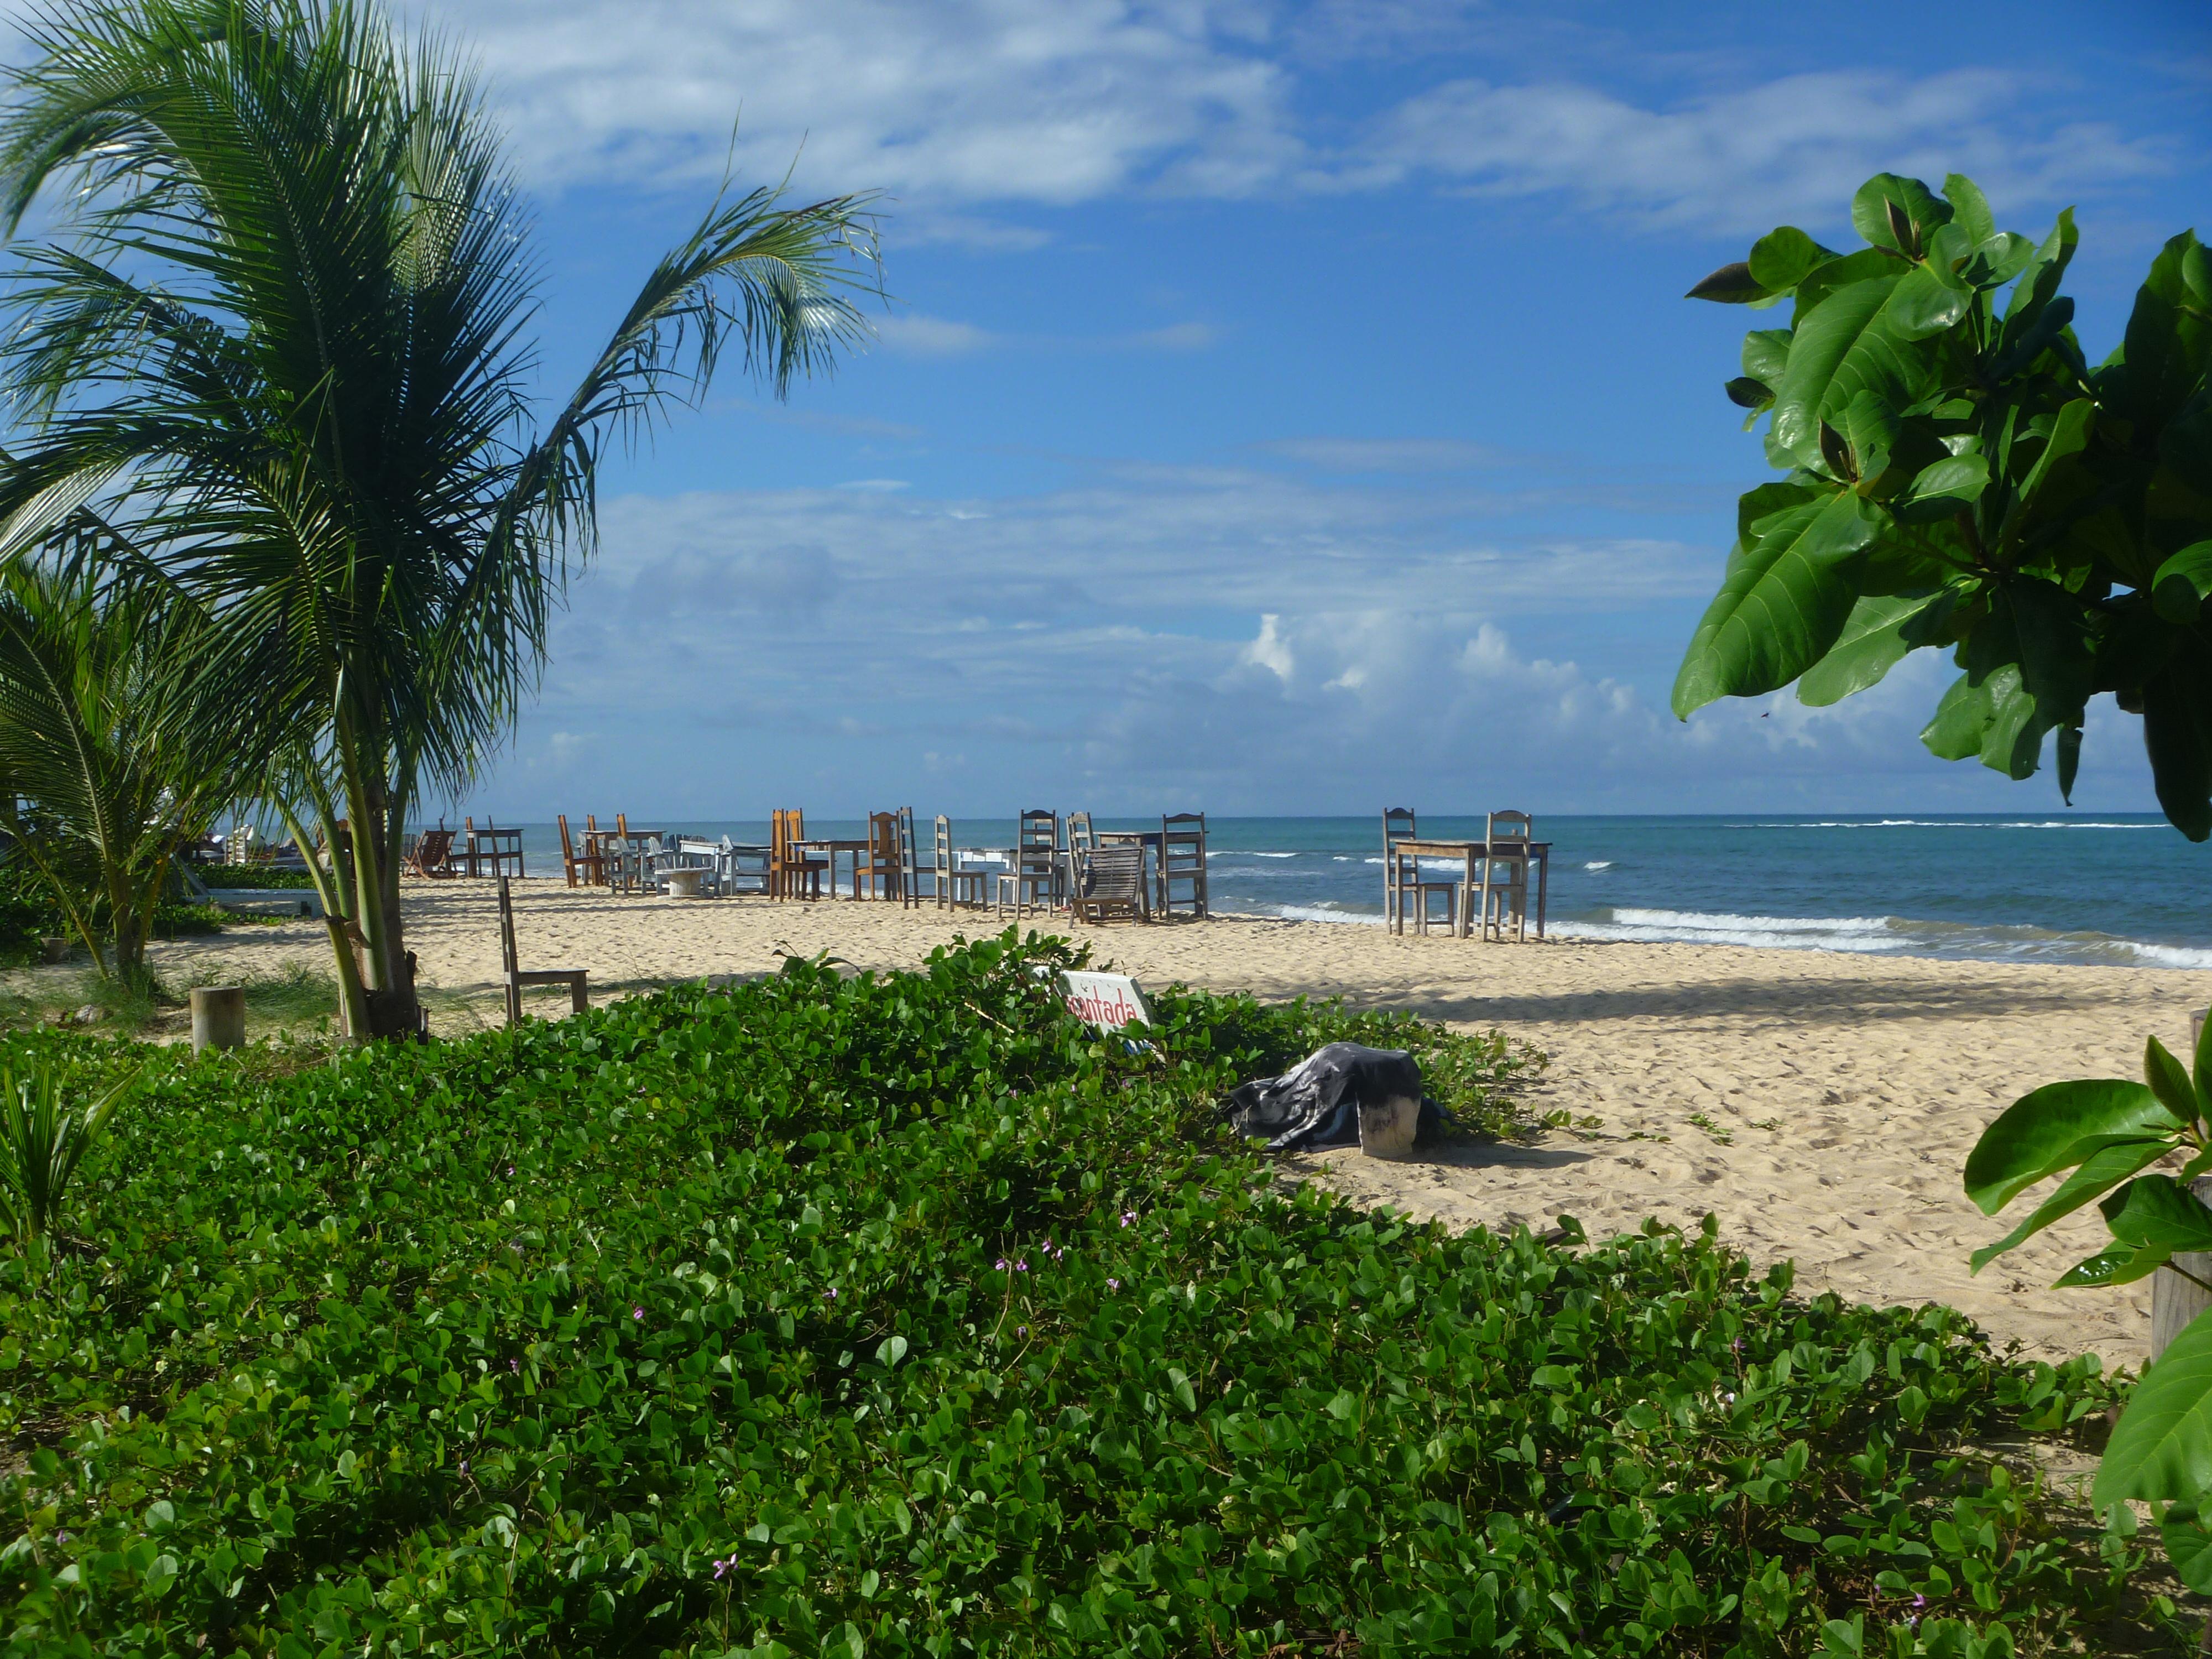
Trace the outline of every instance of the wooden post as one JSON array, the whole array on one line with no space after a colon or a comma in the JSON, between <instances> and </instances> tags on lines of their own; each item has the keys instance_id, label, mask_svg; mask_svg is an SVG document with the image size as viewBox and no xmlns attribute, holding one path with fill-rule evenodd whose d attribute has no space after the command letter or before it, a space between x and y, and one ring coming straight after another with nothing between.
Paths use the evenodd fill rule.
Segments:
<instances>
[{"instance_id":1,"label":"wooden post","mask_svg":"<svg viewBox=\"0 0 2212 1659\"><path fill-rule=\"evenodd\" d=\"M242 986L194 988L190 994L192 1048L196 1054L210 1048L234 1048L245 1045L245 994Z\"/></svg>"},{"instance_id":2,"label":"wooden post","mask_svg":"<svg viewBox=\"0 0 2212 1659\"><path fill-rule=\"evenodd\" d=\"M2162 1267L2153 1275L2150 1359L2154 1363L2173 1339L2199 1315L2212 1306L2212 1292L2173 1272ZM2172 1257L2173 1264L2212 1284L2212 1253L2179 1252ZM2212 1205L2212 1177L2202 1177L2194 1182L2191 1189L2199 1200ZM2192 1016L2192 1040L2190 1054L2193 1057L2197 1040L2201 1036L2204 1017L2201 1012Z\"/></svg>"}]
</instances>

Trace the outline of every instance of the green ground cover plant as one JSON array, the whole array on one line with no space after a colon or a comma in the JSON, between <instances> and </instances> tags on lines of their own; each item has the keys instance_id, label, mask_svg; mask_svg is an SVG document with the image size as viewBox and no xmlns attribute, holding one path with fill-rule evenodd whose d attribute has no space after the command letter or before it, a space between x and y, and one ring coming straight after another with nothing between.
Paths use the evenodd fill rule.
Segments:
<instances>
[{"instance_id":1,"label":"green ground cover plant","mask_svg":"<svg viewBox=\"0 0 2212 1659\"><path fill-rule=\"evenodd\" d=\"M2126 1536L2081 1532L2033 1477L1987 1449L2100 1418L2113 1393L2093 1357L2056 1368L1998 1357L1960 1315L1797 1298L1786 1267L1759 1277L1705 1234L1454 1236L1281 1189L1269 1164L1214 1127L1219 1094L1332 1036L1372 1036L1376 1017L1171 991L1156 995L1158 1053L1133 1052L1074 1023L1030 967L1072 960L1063 945L1006 937L937 953L921 973L857 976L817 961L737 988L679 987L557 1023L289 1066L264 1050L200 1059L39 1032L0 1045L88 1097L131 1066L147 1070L77 1175L66 1227L39 1273L0 1246L0 1655L898 1655L1425 1653L1976 1656L2164 1650L2154 1619L2112 1623L2142 1554ZM1513 1051L1491 1043L1493 1095L1515 1077ZM1471 1090L1485 1039L1455 1053Z\"/></svg>"}]
</instances>

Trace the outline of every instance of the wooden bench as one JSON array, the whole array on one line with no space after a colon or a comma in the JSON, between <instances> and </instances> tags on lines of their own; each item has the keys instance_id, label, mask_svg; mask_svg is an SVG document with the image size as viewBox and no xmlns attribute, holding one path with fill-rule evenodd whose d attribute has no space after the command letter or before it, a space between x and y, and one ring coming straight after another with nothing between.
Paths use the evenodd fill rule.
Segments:
<instances>
[{"instance_id":1,"label":"wooden bench","mask_svg":"<svg viewBox=\"0 0 2212 1659\"><path fill-rule=\"evenodd\" d=\"M588 1010L587 969L577 969L522 970L519 967L510 890L510 877L499 877L499 901L507 1018L510 1027L522 1019L521 990L526 987L565 984L570 988L573 1012L581 1013Z\"/></svg>"}]
</instances>

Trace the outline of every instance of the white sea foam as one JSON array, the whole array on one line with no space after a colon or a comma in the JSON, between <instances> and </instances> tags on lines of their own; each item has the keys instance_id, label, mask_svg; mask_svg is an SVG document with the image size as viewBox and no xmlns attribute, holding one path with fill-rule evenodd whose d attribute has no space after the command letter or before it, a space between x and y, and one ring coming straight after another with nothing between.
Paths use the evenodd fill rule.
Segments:
<instances>
[{"instance_id":1,"label":"white sea foam","mask_svg":"<svg viewBox=\"0 0 2212 1659\"><path fill-rule=\"evenodd\" d=\"M1862 830L1901 828L1959 828L1974 830L2148 830L2166 828L2162 823L2132 823L2077 820L2014 821L1983 820L1925 820L1908 818L1886 818L1876 820L1847 820L1782 822L1753 822L1727 824L1727 828L1766 828L1787 830L1822 829Z\"/></svg>"},{"instance_id":2,"label":"white sea foam","mask_svg":"<svg viewBox=\"0 0 2212 1659\"><path fill-rule=\"evenodd\" d=\"M1272 914L1284 919L1290 920L1381 927L1386 919L1379 914L1358 912L1337 908L1324 903L1314 905L1285 905L1273 908Z\"/></svg>"},{"instance_id":3,"label":"white sea foam","mask_svg":"<svg viewBox=\"0 0 2212 1659\"><path fill-rule=\"evenodd\" d=\"M1613 860L1595 860L1586 862L1582 866L1586 871L1594 872L1607 870L1613 867Z\"/></svg>"}]
</instances>

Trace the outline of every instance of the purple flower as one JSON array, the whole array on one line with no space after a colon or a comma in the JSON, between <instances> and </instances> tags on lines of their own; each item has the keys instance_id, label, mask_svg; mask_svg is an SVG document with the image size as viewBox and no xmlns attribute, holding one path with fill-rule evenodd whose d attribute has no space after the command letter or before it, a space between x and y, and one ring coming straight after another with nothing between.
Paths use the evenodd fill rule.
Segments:
<instances>
[{"instance_id":1,"label":"purple flower","mask_svg":"<svg viewBox=\"0 0 2212 1659\"><path fill-rule=\"evenodd\" d=\"M1025 1259L1019 1259L1015 1264L1014 1272L1026 1273L1029 1270L1029 1265Z\"/></svg>"},{"instance_id":2,"label":"purple flower","mask_svg":"<svg viewBox=\"0 0 2212 1659\"><path fill-rule=\"evenodd\" d=\"M1024 1325L1017 1328L1017 1336L1025 1338L1029 1332L1029 1328Z\"/></svg>"},{"instance_id":3,"label":"purple flower","mask_svg":"<svg viewBox=\"0 0 2212 1659\"><path fill-rule=\"evenodd\" d=\"M633 1305L632 1315L634 1321L641 1321L644 1317L644 1310L641 1306Z\"/></svg>"},{"instance_id":4,"label":"purple flower","mask_svg":"<svg viewBox=\"0 0 2212 1659\"><path fill-rule=\"evenodd\" d=\"M994 1265L995 1271L1003 1272L1008 1271L1009 1264L1006 1259L1002 1256L997 1260Z\"/></svg>"},{"instance_id":5,"label":"purple flower","mask_svg":"<svg viewBox=\"0 0 2212 1659\"><path fill-rule=\"evenodd\" d=\"M509 1363L511 1371L519 1374L520 1367L519 1358L511 1358Z\"/></svg>"},{"instance_id":6,"label":"purple flower","mask_svg":"<svg viewBox=\"0 0 2212 1659\"><path fill-rule=\"evenodd\" d=\"M1109 1290L1115 1291L1118 1291L1121 1286L1121 1283L1118 1278L1109 1278L1106 1280Z\"/></svg>"},{"instance_id":7,"label":"purple flower","mask_svg":"<svg viewBox=\"0 0 2212 1659\"><path fill-rule=\"evenodd\" d=\"M718 1580L721 1579L728 1570L729 1561L718 1558L714 1562L714 1577Z\"/></svg>"},{"instance_id":8,"label":"purple flower","mask_svg":"<svg viewBox=\"0 0 2212 1659\"><path fill-rule=\"evenodd\" d=\"M471 1467L468 1460L463 1459L459 1465L459 1473L463 1475L466 1475Z\"/></svg>"},{"instance_id":9,"label":"purple flower","mask_svg":"<svg viewBox=\"0 0 2212 1659\"><path fill-rule=\"evenodd\" d=\"M506 1173L507 1176L512 1177L515 1173L515 1166L510 1163L507 1167Z\"/></svg>"},{"instance_id":10,"label":"purple flower","mask_svg":"<svg viewBox=\"0 0 2212 1659\"><path fill-rule=\"evenodd\" d=\"M1125 1229L1136 1224L1138 1218L1135 1212L1123 1212L1120 1218L1120 1225Z\"/></svg>"},{"instance_id":11,"label":"purple flower","mask_svg":"<svg viewBox=\"0 0 2212 1659\"><path fill-rule=\"evenodd\" d=\"M837 1298L839 1293L836 1288L831 1287L823 1291L824 1298L834 1300Z\"/></svg>"},{"instance_id":12,"label":"purple flower","mask_svg":"<svg viewBox=\"0 0 2212 1659\"><path fill-rule=\"evenodd\" d=\"M1928 1605L1927 1599L1923 1594L1916 1594L1911 1604L1911 1608L1916 1611L1924 1608Z\"/></svg>"}]
</instances>

